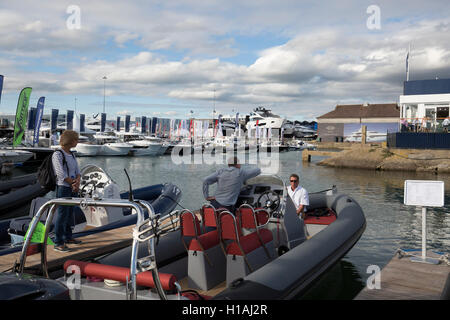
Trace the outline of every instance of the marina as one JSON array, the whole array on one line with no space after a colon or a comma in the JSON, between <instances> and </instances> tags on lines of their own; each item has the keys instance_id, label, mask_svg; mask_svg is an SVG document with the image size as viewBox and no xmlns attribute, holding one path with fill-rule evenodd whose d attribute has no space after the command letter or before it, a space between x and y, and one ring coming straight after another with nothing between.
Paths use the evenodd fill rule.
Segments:
<instances>
[{"instance_id":1,"label":"marina","mask_svg":"<svg viewBox=\"0 0 450 320\"><path fill-rule=\"evenodd\" d=\"M408 174L399 172L387 175L382 172L369 173L365 170L339 169L321 167L316 165L323 156L312 157L311 162L302 162L302 150L279 153L281 165L278 174L285 177L292 172L302 172L301 177L302 184L308 187L310 192L328 189L331 185L336 184L340 190L350 193L357 199L364 199L361 204L368 222L366 230L353 249L348 253L333 267L306 293L305 297L313 297L317 294L334 299L341 299L345 297L359 299L358 294L365 287L365 283L370 275L366 271L368 266L374 264L383 269L390 261L394 252L399 248L416 247L420 242L420 219L417 224L411 223L415 210L402 208L402 187L403 179L412 177ZM128 170L132 178L132 183L134 188L146 185L148 181L167 181L183 172L190 172L189 179L185 179L184 184L192 187L182 189L183 195L179 202L178 208L195 208L204 201L196 186L201 185L202 178L215 169L214 165L199 165L184 163L175 166L171 161L167 161L170 156L148 157L145 162L133 157L87 157L79 158L80 166L93 162L102 167L108 167L110 175L114 177L118 184L124 186L128 184L127 180L123 172L123 167ZM445 250L450 240L447 233L448 228L447 223L448 217L443 210L436 208L431 211L431 219L429 233L429 246L438 250ZM347 288L356 288L346 292L337 291L331 297L326 285L336 281L347 281ZM375 248L372 239L383 239ZM391 218L387 220L385 215L380 216L378 212L387 212ZM427 173L421 173L415 178L426 178ZM142 170L149 173L145 175L135 175ZM349 279L346 275L349 271L353 274ZM390 205L385 204L386 198L390 199ZM41 259L37 255L29 259ZM405 228L405 221L411 228ZM392 207L393 201L399 203ZM343 268L339 273L336 268ZM208 291L201 290L203 295ZM215 295L218 291L212 291ZM181 279L182 284L186 281Z\"/></svg>"},{"instance_id":2,"label":"marina","mask_svg":"<svg viewBox=\"0 0 450 320\"><path fill-rule=\"evenodd\" d=\"M262 316L275 319L290 312L300 317L313 309L307 304L314 300L321 315L365 315L350 308L333 308L329 301L378 302L375 309L387 317L386 308L377 308L380 301L450 300L450 73L448 32L450 9L443 1L363 3L359 1L308 3L302 1L262 2L216 1L212 2L178 1L111 2L102 0L63 5L43 2L4 2L0 14L0 300L26 303L30 300L128 301L134 311L140 311L137 300L152 314L162 311L167 318ZM6 309L24 316L23 311L37 312L35 308L16 308L6 302ZM395 308L401 312L419 310L414 308ZM106 308L92 308L103 315Z\"/></svg>"}]
</instances>

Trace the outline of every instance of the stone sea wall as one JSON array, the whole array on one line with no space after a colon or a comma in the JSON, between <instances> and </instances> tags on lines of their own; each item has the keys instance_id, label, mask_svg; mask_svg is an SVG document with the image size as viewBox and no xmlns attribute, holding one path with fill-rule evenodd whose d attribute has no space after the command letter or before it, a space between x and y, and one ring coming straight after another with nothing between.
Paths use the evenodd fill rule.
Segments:
<instances>
[{"instance_id":1,"label":"stone sea wall","mask_svg":"<svg viewBox=\"0 0 450 320\"><path fill-rule=\"evenodd\" d=\"M398 149L382 147L381 145L365 145L355 144L340 152L336 152L336 154L319 162L318 165L334 167L351 168L392 171L420 171L442 173L450 174L450 150L434 150L412 149Z\"/></svg>"}]
</instances>

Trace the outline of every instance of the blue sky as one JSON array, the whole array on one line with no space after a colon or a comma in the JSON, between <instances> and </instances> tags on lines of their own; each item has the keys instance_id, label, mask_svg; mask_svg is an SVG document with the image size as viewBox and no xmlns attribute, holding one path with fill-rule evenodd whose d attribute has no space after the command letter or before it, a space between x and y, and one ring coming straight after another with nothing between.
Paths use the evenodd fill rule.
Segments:
<instances>
[{"instance_id":1,"label":"blue sky","mask_svg":"<svg viewBox=\"0 0 450 320\"><path fill-rule=\"evenodd\" d=\"M450 30L450 8L447 1L371 1L359 0L327 1L267 0L227 1L211 0L204 3L192 0L162 1L95 1L79 0L76 4L79 11L79 29L70 30L66 25L73 15L66 10L74 3L67 1L27 1L3 2L0 11L0 71L5 77L0 114L14 114L20 90L26 86L32 86L31 106L35 106L40 96L46 96L46 111L57 107L62 112L74 108L77 98L77 112L90 116L103 109L103 76L107 76L106 85L106 112L112 120L118 115L183 118L193 109L196 117L208 117L214 106L221 114L230 114L232 110L246 113L260 105L269 107L276 113L293 120L311 120L333 109L336 104L397 102L405 79L405 61L408 45L411 44L410 79L450 78L450 44L448 35ZM380 10L378 16L368 9L374 5Z\"/></svg>"}]
</instances>

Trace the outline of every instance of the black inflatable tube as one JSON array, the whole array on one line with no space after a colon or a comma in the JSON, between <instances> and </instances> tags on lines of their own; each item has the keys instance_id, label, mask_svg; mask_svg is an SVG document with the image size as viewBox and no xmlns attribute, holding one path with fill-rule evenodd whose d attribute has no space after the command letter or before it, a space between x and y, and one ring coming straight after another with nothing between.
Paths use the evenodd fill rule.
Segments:
<instances>
[{"instance_id":1,"label":"black inflatable tube","mask_svg":"<svg viewBox=\"0 0 450 320\"><path fill-rule=\"evenodd\" d=\"M245 277L235 288L229 288L212 299L223 299L238 300L251 298L256 300L279 299L291 299L303 293L322 275L345 255L351 249L361 236L365 229L366 223L361 207L351 198L341 194L334 197L318 196L323 198L318 200L323 206L331 204L336 207L338 218L335 222L309 240L303 243L259 269Z\"/></svg>"}]
</instances>

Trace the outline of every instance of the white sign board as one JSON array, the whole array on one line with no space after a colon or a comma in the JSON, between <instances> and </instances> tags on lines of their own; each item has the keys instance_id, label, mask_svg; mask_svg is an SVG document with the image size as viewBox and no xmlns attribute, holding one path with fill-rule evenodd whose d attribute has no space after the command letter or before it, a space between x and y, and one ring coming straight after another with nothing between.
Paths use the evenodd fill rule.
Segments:
<instances>
[{"instance_id":1,"label":"white sign board","mask_svg":"<svg viewBox=\"0 0 450 320\"><path fill-rule=\"evenodd\" d=\"M444 181L422 180L406 180L404 187L404 204L408 205L430 207L444 207Z\"/></svg>"}]
</instances>

